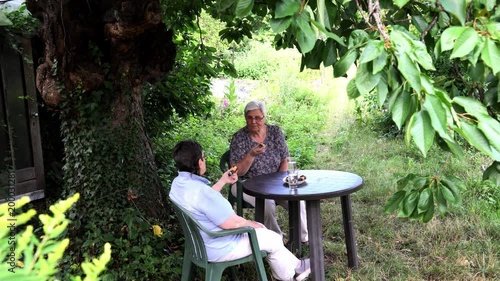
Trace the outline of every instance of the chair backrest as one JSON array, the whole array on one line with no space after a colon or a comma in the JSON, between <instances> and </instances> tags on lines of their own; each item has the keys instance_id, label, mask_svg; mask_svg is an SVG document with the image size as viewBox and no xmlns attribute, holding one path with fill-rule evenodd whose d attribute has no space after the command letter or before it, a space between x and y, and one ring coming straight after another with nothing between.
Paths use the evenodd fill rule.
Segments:
<instances>
[{"instance_id":1,"label":"chair backrest","mask_svg":"<svg viewBox=\"0 0 500 281\"><path fill-rule=\"evenodd\" d=\"M230 150L228 150L221 156L219 166L222 172L226 172L230 167Z\"/></svg>"},{"instance_id":2,"label":"chair backrest","mask_svg":"<svg viewBox=\"0 0 500 281\"><path fill-rule=\"evenodd\" d=\"M207 231L197 220L193 218L187 210L180 206L171 199L169 199L175 211L183 230L185 241L185 252L191 256L189 258L196 264L200 266L205 268L208 263L208 258L205 247L203 239L201 235L200 230L207 232ZM184 256L185 259L189 257Z\"/></svg>"}]
</instances>

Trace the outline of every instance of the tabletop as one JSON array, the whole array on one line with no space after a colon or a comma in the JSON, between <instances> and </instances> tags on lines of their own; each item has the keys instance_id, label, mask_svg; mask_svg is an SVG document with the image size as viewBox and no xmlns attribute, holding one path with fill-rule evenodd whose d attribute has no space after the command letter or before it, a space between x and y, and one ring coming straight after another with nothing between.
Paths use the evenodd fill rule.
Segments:
<instances>
[{"instance_id":1,"label":"tabletop","mask_svg":"<svg viewBox=\"0 0 500 281\"><path fill-rule=\"evenodd\" d=\"M256 197L260 197L268 199L280 199L292 201L303 200L315 200L342 196L350 194L362 188L363 184L363 179L359 176L349 172L329 170L300 170L298 175L305 175L306 179L304 183L298 186L295 193L291 193L289 187L283 180L287 176L287 172L280 172L262 175L245 180L243 185L245 193Z\"/></svg>"}]
</instances>

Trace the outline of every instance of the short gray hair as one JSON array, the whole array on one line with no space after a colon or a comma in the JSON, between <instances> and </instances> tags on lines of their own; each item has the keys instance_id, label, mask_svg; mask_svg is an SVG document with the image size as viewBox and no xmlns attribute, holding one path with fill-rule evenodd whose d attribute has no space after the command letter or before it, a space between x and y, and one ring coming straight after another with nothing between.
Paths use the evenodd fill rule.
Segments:
<instances>
[{"instance_id":1,"label":"short gray hair","mask_svg":"<svg viewBox=\"0 0 500 281\"><path fill-rule=\"evenodd\" d=\"M260 101L250 101L245 107L244 111L244 115L246 116L248 111L257 110L255 109L260 109L265 117L266 115L266 108L264 102Z\"/></svg>"}]
</instances>

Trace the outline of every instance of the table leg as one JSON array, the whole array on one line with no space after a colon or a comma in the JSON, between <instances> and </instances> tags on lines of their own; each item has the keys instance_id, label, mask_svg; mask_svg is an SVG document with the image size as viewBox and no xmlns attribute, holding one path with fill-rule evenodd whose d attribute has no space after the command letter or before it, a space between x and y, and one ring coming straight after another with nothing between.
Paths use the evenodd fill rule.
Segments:
<instances>
[{"instance_id":1,"label":"table leg","mask_svg":"<svg viewBox=\"0 0 500 281\"><path fill-rule=\"evenodd\" d=\"M290 251L298 256L302 256L302 251L300 234L301 230L300 227L301 223L300 210L300 201L288 201L289 223L290 247Z\"/></svg>"},{"instance_id":2,"label":"table leg","mask_svg":"<svg viewBox=\"0 0 500 281\"><path fill-rule=\"evenodd\" d=\"M255 198L255 221L259 222L263 224L264 224L264 220L265 204L265 199L263 198Z\"/></svg>"},{"instance_id":3,"label":"table leg","mask_svg":"<svg viewBox=\"0 0 500 281\"><path fill-rule=\"evenodd\" d=\"M306 201L307 221L309 241L309 246L311 265L311 281L325 281L325 272L324 257L323 246L322 225L320 204L320 200L312 200L310 201Z\"/></svg>"},{"instance_id":4,"label":"table leg","mask_svg":"<svg viewBox=\"0 0 500 281\"><path fill-rule=\"evenodd\" d=\"M347 248L348 266L351 268L357 269L359 265L357 255L354 229L354 225L352 221L352 211L350 195L341 196L341 203L345 236L346 250Z\"/></svg>"}]
</instances>

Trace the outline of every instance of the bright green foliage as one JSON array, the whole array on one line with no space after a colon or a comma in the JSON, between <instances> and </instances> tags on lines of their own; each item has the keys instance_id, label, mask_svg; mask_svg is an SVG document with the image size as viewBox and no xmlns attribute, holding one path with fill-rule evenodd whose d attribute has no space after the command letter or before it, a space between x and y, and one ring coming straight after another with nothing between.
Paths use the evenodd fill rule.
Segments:
<instances>
[{"instance_id":1,"label":"bright green foliage","mask_svg":"<svg viewBox=\"0 0 500 281\"><path fill-rule=\"evenodd\" d=\"M302 68L319 68L322 62L324 66L333 65L333 76L344 76L349 68L356 65L356 75L346 88L350 98L372 95L378 96L379 108L388 111L399 130L405 131L406 144L415 144L425 157L435 143L459 157L463 156L462 145L464 140L494 160L499 162L500 152L500 126L498 115L500 111L500 90L498 86L500 75L500 6L494 1L473 0L411 1L407 0L395 1L380 0L358 1L286 1L282 0L262 2L233 0L225 2L225 11L241 18L246 16L250 7L254 13L259 5L266 5L271 26L276 35L273 42L276 48L296 48L302 55ZM438 197L451 199L445 189L437 182ZM442 69L443 61L450 64L450 68ZM490 173L490 177L497 177L495 173ZM438 204L443 210L445 204ZM413 194L408 202L413 202Z\"/></svg>"},{"instance_id":2,"label":"bright green foliage","mask_svg":"<svg viewBox=\"0 0 500 281\"><path fill-rule=\"evenodd\" d=\"M5 26L12 25L12 23L5 15L3 11L0 11L0 26Z\"/></svg>"},{"instance_id":3,"label":"bright green foliage","mask_svg":"<svg viewBox=\"0 0 500 281\"><path fill-rule=\"evenodd\" d=\"M439 178L435 177L425 177L413 174L409 174L404 178L398 181L398 192L394 193L385 205L384 210L387 214L399 209L398 217L408 217L412 219L418 219L423 222L427 222L433 217L436 207L440 214L445 214L448 210L449 206L453 205L457 206L461 204L461 191L466 188L460 184L462 183L455 177L443 177Z\"/></svg>"},{"instance_id":4,"label":"bright green foliage","mask_svg":"<svg viewBox=\"0 0 500 281\"><path fill-rule=\"evenodd\" d=\"M30 198L26 197L0 205L0 252L5 255L0 258L0 280L24 281L55 280L55 276L60 270L59 265L70 240L62 237L70 222L66 217L64 213L73 206L79 198L79 194L77 193L66 200L62 200L49 207L53 215L43 214L38 216L42 223L44 235L40 237L33 233L33 226L29 225L22 227L36 214L36 210L30 210L24 213L19 212L25 204L29 202ZM85 281L100 280L99 276L105 269L111 257L111 245L106 242L102 255L98 258L86 261L81 264L82 270L85 277L75 276L67 276L67 278L76 281Z\"/></svg>"}]
</instances>

